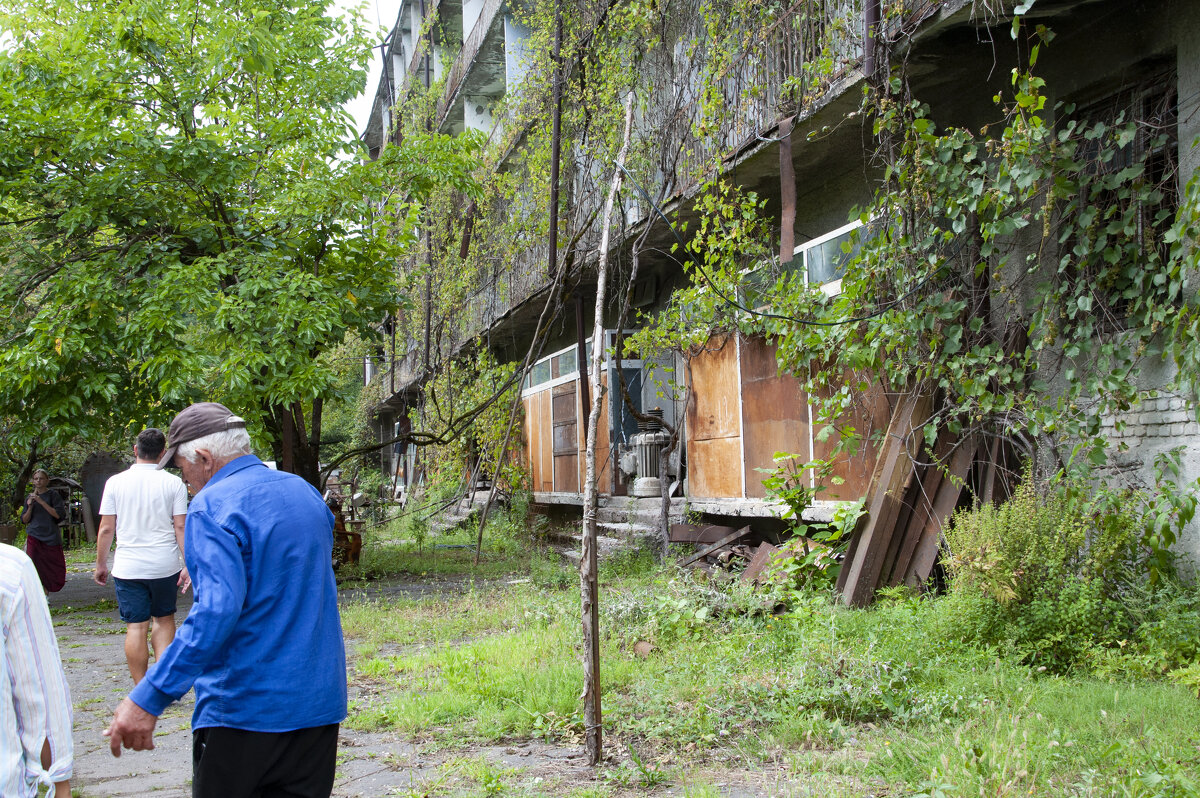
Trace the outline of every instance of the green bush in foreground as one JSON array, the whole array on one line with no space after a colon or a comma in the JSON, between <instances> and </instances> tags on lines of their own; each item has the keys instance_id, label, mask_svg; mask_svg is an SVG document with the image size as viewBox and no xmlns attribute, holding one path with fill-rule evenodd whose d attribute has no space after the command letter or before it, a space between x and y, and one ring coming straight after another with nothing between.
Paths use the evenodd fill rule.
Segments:
<instances>
[{"instance_id":1,"label":"green bush in foreground","mask_svg":"<svg viewBox=\"0 0 1200 798\"><path fill-rule=\"evenodd\" d=\"M1198 628L1200 593L1167 570L1170 554L1156 547L1156 529L1165 522L1158 498L1133 491L1096 491L1068 482L1042 487L1027 477L1008 501L998 506L984 506L956 513L946 534L950 553L951 588L944 609L957 636L970 643L1014 650L1021 662L1060 673L1072 670L1110 672L1123 670L1163 673L1190 665L1197 657L1197 635L1184 630ZM1178 525L1190 517L1187 510L1165 520Z\"/></svg>"}]
</instances>

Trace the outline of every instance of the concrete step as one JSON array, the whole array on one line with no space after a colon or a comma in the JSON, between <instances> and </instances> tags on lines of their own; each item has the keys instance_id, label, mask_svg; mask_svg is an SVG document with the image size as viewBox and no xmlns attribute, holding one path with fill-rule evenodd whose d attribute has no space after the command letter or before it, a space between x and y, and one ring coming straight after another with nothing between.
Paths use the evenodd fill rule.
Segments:
<instances>
[{"instance_id":1,"label":"concrete step","mask_svg":"<svg viewBox=\"0 0 1200 798\"><path fill-rule=\"evenodd\" d=\"M554 536L550 548L556 551L565 559L578 566L582 558L582 535L569 535L559 534ZM619 551L634 547L625 541L605 536L597 536L597 559L604 559Z\"/></svg>"},{"instance_id":2,"label":"concrete step","mask_svg":"<svg viewBox=\"0 0 1200 798\"><path fill-rule=\"evenodd\" d=\"M597 521L598 534L639 544L645 541L655 539L657 535L656 528L649 525L633 524L626 522L612 523Z\"/></svg>"},{"instance_id":3,"label":"concrete step","mask_svg":"<svg viewBox=\"0 0 1200 798\"><path fill-rule=\"evenodd\" d=\"M626 497L613 497L605 500L598 508L597 520L607 523L635 523L653 527L657 525L661 507L661 498L642 499ZM683 500L673 498L669 512L670 522L677 522L682 514Z\"/></svg>"}]
</instances>

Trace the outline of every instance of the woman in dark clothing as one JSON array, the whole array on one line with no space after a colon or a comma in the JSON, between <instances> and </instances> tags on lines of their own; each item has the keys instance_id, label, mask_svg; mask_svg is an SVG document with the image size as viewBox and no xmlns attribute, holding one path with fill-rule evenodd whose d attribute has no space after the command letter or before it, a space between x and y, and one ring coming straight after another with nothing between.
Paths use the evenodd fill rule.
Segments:
<instances>
[{"instance_id":1,"label":"woman in dark clothing","mask_svg":"<svg viewBox=\"0 0 1200 798\"><path fill-rule=\"evenodd\" d=\"M26 552L33 562L45 592L57 592L64 586L66 578L66 567L59 524L66 515L66 507L58 493L48 489L49 475L44 469L38 469L32 476L34 492L27 497L21 519L26 525Z\"/></svg>"}]
</instances>

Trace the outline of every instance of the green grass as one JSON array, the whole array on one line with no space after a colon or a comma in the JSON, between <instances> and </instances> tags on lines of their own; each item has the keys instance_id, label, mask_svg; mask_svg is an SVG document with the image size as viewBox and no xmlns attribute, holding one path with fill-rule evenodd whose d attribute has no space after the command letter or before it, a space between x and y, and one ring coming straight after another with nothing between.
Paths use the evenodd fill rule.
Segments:
<instances>
[{"instance_id":1,"label":"green grass","mask_svg":"<svg viewBox=\"0 0 1200 798\"><path fill-rule=\"evenodd\" d=\"M527 546L515 539L513 526L502 513L487 525L478 564L476 560L477 527L470 525L422 540L417 540L406 534L405 525L399 521L368 529L363 533L364 541L359 563L355 566L343 566L338 573L339 582L347 587L362 586L380 578L402 574L430 577L458 577L471 576L482 579L494 579L528 572L533 558Z\"/></svg>"},{"instance_id":2,"label":"green grass","mask_svg":"<svg viewBox=\"0 0 1200 798\"><path fill-rule=\"evenodd\" d=\"M1010 653L957 643L947 602L901 598L866 611L844 609L820 594L803 595L790 612L775 615L775 600L740 585L707 582L634 556L602 570L601 671L606 744L611 751L634 745L644 763L673 759L700 763L713 755L753 772L759 762L781 763L804 787L793 794L986 795L1200 795L1200 702L1183 686L1157 681L1051 675L1022 664ZM547 560L527 559L520 568L473 590L434 599L354 602L342 610L355 681L365 686L347 724L358 729L390 729L444 746L534 738L575 746L582 739L579 595L574 573ZM672 783L687 796L717 794L707 780L682 781L689 769L627 764L610 773L609 787Z\"/></svg>"},{"instance_id":3,"label":"green grass","mask_svg":"<svg viewBox=\"0 0 1200 798\"><path fill-rule=\"evenodd\" d=\"M118 605L115 599L106 598L97 600L91 604L80 606L65 605L61 606L52 606L50 609L52 616L56 616L69 615L81 613L109 613L118 611Z\"/></svg>"}]
</instances>

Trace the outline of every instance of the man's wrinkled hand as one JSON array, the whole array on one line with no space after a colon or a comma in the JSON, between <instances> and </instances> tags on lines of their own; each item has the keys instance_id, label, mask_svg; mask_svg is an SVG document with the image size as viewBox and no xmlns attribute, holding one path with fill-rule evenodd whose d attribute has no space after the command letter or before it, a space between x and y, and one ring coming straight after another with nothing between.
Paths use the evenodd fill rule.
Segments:
<instances>
[{"instance_id":1,"label":"man's wrinkled hand","mask_svg":"<svg viewBox=\"0 0 1200 798\"><path fill-rule=\"evenodd\" d=\"M186 567L181 570L177 583L181 594L186 594L192 583L189 573Z\"/></svg>"},{"instance_id":2,"label":"man's wrinkled hand","mask_svg":"<svg viewBox=\"0 0 1200 798\"><path fill-rule=\"evenodd\" d=\"M122 747L132 750L150 750L154 748L153 733L158 718L146 712L127 697L119 704L109 725L102 733L109 738L110 749L114 757L120 757Z\"/></svg>"},{"instance_id":3,"label":"man's wrinkled hand","mask_svg":"<svg viewBox=\"0 0 1200 798\"><path fill-rule=\"evenodd\" d=\"M103 586L107 584L109 573L107 565L98 565L94 568L93 581L97 584Z\"/></svg>"}]
</instances>

